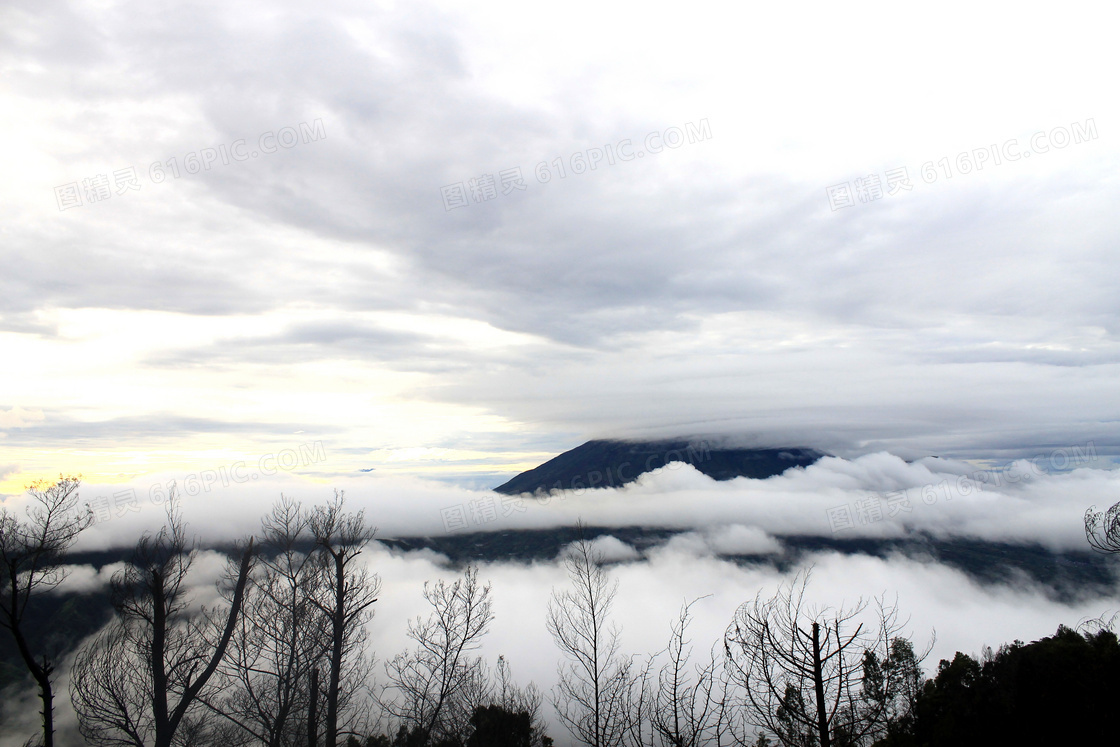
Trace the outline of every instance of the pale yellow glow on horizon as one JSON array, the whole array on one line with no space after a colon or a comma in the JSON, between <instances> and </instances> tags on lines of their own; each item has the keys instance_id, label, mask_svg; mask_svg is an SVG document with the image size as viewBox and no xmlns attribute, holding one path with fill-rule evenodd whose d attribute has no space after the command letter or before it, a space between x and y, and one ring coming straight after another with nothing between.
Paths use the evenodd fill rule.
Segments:
<instances>
[{"instance_id":1,"label":"pale yellow glow on horizon","mask_svg":"<svg viewBox=\"0 0 1120 747\"><path fill-rule=\"evenodd\" d=\"M378 466L382 459L399 462L394 472L477 471L508 469L526 463L525 456L429 447L451 433L514 432L517 426L478 407L425 401L414 392L440 383L429 373L397 370L387 363L346 358L296 360L284 365L191 357L192 349L221 353L221 345L243 346L242 340L267 340L298 324L340 322L432 337L432 343L493 352L540 343L534 336L503 331L482 322L436 315L380 312L346 314L300 305L252 316L197 316L167 312L102 309L56 310L40 316L58 329L58 337L11 333L0 334L0 343L18 365L5 370L5 390L15 396L7 402L6 420L0 422L0 465L16 463L21 469L0 481L0 493L19 493L31 481L56 478L59 472L81 473L88 484L119 482L148 474L209 469L326 438L332 444L344 437L347 453L335 452L322 468L342 472ZM17 425L47 426L59 419L92 424L119 418L158 422L180 418L209 420L245 427L241 432L185 432L152 439L141 435L122 436L116 449L60 439L56 448L44 449L19 444ZM496 458L504 464L481 467L455 463ZM183 365L159 361L163 355L182 355ZM368 454L354 454L349 450L368 446Z\"/></svg>"}]
</instances>

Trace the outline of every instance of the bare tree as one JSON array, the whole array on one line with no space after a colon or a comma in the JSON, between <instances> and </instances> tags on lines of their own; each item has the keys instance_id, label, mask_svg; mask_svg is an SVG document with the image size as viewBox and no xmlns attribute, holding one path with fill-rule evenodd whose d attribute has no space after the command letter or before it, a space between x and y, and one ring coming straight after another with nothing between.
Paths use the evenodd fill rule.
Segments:
<instances>
[{"instance_id":1,"label":"bare tree","mask_svg":"<svg viewBox=\"0 0 1120 747\"><path fill-rule=\"evenodd\" d=\"M617 590L617 583L611 584L603 564L603 557L582 535L582 524L580 538L569 547L564 563L573 587L562 592L554 589L547 610L547 628L566 660L558 668L558 681L551 698L561 720L578 740L592 747L617 747L626 737L628 724L630 692L632 686L631 661L620 654L619 630L609 624L609 615Z\"/></svg>"},{"instance_id":2,"label":"bare tree","mask_svg":"<svg viewBox=\"0 0 1120 747\"><path fill-rule=\"evenodd\" d=\"M26 627L28 611L40 595L58 586L65 579L64 555L78 536L93 521L88 506L81 510L77 508L80 476L60 476L56 482L38 481L27 488L34 501L26 510L27 519L22 521L6 509L0 509L0 626L11 633L24 665L37 685L42 706L42 745L52 747L54 742L52 677L58 652L32 651L34 644Z\"/></svg>"},{"instance_id":3,"label":"bare tree","mask_svg":"<svg viewBox=\"0 0 1120 747\"><path fill-rule=\"evenodd\" d=\"M365 522L364 510L353 513L344 512L344 494L336 491L334 500L323 506L317 506L310 517L309 523L323 580L322 591L311 603L326 617L328 630L327 677L325 697L325 746L336 747L340 733L340 714L346 711L350 699L363 684L371 662L364 657L365 625L373 616L372 605L376 602L380 587L380 578L361 564L359 557L377 531ZM315 719L308 718L308 745L317 744Z\"/></svg>"},{"instance_id":4,"label":"bare tree","mask_svg":"<svg viewBox=\"0 0 1120 747\"><path fill-rule=\"evenodd\" d=\"M1103 512L1097 512L1094 505L1088 509L1084 517L1085 533L1088 542L1093 549L1099 552L1110 554L1120 553L1120 501Z\"/></svg>"},{"instance_id":5,"label":"bare tree","mask_svg":"<svg viewBox=\"0 0 1120 747\"><path fill-rule=\"evenodd\" d=\"M78 716L80 732L92 743L105 746L166 747L186 741L198 742L186 735L198 734L201 727L197 713L205 688L221 664L240 617L244 593L253 564L254 544L251 538L241 550L235 575L231 579L231 602L223 614L216 610L193 611L186 580L198 547L187 538L174 495L168 506L168 523L156 536L143 535L127 567L113 577L111 588L117 619L77 656L72 675L71 698Z\"/></svg>"},{"instance_id":6,"label":"bare tree","mask_svg":"<svg viewBox=\"0 0 1120 747\"><path fill-rule=\"evenodd\" d=\"M900 628L896 608L879 602L877 626L872 631L859 621L867 606L861 599L853 607L836 609L811 607L805 599L809 578L809 572L798 575L788 586L782 586L770 600L760 596L740 607L725 635L726 666L730 677L741 688L750 723L773 733L785 745L803 747L810 745L850 747L864 743L869 737L881 732L888 718L889 703L885 698L872 698L864 687L867 652L877 661L890 660L889 645ZM897 693L898 687L893 678L906 673L897 667L881 668L879 686L883 692Z\"/></svg>"},{"instance_id":7,"label":"bare tree","mask_svg":"<svg viewBox=\"0 0 1120 747\"><path fill-rule=\"evenodd\" d=\"M1078 624L1075 629L1085 637L1095 636L1105 631L1109 631L1115 633L1120 627L1120 611L1114 612L1110 615L1106 612L1095 618L1083 618ZM989 657L984 663L992 658Z\"/></svg>"},{"instance_id":8,"label":"bare tree","mask_svg":"<svg viewBox=\"0 0 1120 747\"><path fill-rule=\"evenodd\" d=\"M145 747L152 742L154 731L151 676L143 668L143 652L137 649L136 633L117 620L90 641L77 655L71 675L71 699L78 717L79 730L89 742L100 747Z\"/></svg>"},{"instance_id":9,"label":"bare tree","mask_svg":"<svg viewBox=\"0 0 1120 747\"><path fill-rule=\"evenodd\" d=\"M306 746L306 715L318 690L310 685L312 673L325 657L328 646L325 619L313 603L325 587L321 564L313 556L309 514L294 500L283 496L263 520L258 564L246 588L244 611L229 646L229 653L219 669L223 694L216 702L208 699L206 705L260 743L272 747Z\"/></svg>"},{"instance_id":10,"label":"bare tree","mask_svg":"<svg viewBox=\"0 0 1120 747\"><path fill-rule=\"evenodd\" d=\"M477 568L468 566L461 577L450 583L440 580L433 584L425 583L423 595L433 609L427 619L417 618L408 625L408 637L416 642L416 648L395 656L386 666L389 688L396 692L385 704L388 711L406 727L418 746L449 738L463 738L474 709L489 700L489 678L482 660L468 654L477 649L493 618L490 586L479 584Z\"/></svg>"},{"instance_id":11,"label":"bare tree","mask_svg":"<svg viewBox=\"0 0 1120 747\"><path fill-rule=\"evenodd\" d=\"M692 664L692 650L686 636L693 602L683 605L677 618L671 625L670 642L664 652L668 659L658 671L652 687L642 687L649 692L646 717L651 725L655 742L666 747L697 747L718 742L725 725L721 708L722 691L717 657L713 651L706 661Z\"/></svg>"}]
</instances>

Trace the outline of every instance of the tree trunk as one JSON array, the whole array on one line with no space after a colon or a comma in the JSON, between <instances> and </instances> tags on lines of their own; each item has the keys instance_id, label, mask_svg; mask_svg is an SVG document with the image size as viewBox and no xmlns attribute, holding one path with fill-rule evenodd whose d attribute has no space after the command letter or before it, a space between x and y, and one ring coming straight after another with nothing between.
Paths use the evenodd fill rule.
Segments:
<instances>
[{"instance_id":1,"label":"tree trunk","mask_svg":"<svg viewBox=\"0 0 1120 747\"><path fill-rule=\"evenodd\" d=\"M345 633L346 589L345 565L341 555L335 555L335 606L333 622L333 636L327 696L327 703L325 747L337 747L338 704L342 663L343 643Z\"/></svg>"},{"instance_id":2,"label":"tree trunk","mask_svg":"<svg viewBox=\"0 0 1120 747\"><path fill-rule=\"evenodd\" d=\"M168 680L165 669L165 655L167 626L165 600L165 580L160 574L154 574L151 582L153 611L152 624L152 642L148 665L152 673L153 697L153 718L155 729L155 747L170 747L172 734L168 709Z\"/></svg>"},{"instance_id":3,"label":"tree trunk","mask_svg":"<svg viewBox=\"0 0 1120 747\"><path fill-rule=\"evenodd\" d=\"M825 704L819 632L820 628L818 622L812 622L813 672L817 714L819 738L821 747L830 747L830 739Z\"/></svg>"},{"instance_id":4,"label":"tree trunk","mask_svg":"<svg viewBox=\"0 0 1120 747\"><path fill-rule=\"evenodd\" d=\"M49 679L40 685L40 695L43 705L42 715L43 719L44 741L43 743L44 747L53 747L53 694Z\"/></svg>"},{"instance_id":5,"label":"tree trunk","mask_svg":"<svg viewBox=\"0 0 1120 747\"><path fill-rule=\"evenodd\" d=\"M307 725L308 747L318 747L317 730L317 724L318 714L317 710L318 702L319 678L318 667L312 669L310 676L310 687Z\"/></svg>"},{"instance_id":6,"label":"tree trunk","mask_svg":"<svg viewBox=\"0 0 1120 747\"><path fill-rule=\"evenodd\" d=\"M13 634L20 654L39 688L41 700L43 704L43 747L53 747L53 690L50 678L54 669L53 665L44 657L42 667L36 662L24 635L22 630L11 615L5 625Z\"/></svg>"}]
</instances>

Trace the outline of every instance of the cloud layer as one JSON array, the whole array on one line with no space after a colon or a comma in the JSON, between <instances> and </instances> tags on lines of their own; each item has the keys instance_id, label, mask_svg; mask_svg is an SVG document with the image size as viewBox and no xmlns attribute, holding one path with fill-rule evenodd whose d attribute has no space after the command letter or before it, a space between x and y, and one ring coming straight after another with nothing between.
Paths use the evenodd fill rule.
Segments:
<instances>
[{"instance_id":1,"label":"cloud layer","mask_svg":"<svg viewBox=\"0 0 1120 747\"><path fill-rule=\"evenodd\" d=\"M1015 639L1032 640L1053 633L1058 624L1072 625L1115 612L1115 589L1068 605L1056 601L1044 590L1027 583L981 586L969 577L947 566L900 557L847 556L829 552L812 554L782 573L770 565L739 565L717 558L692 541L673 541L643 557L615 538L603 538L597 544L616 558L609 572L620 583L612 618L622 629L623 652L643 658L659 651L668 643L669 625L682 604L696 599L690 636L696 657L705 657L709 646L719 642L737 607L759 594L768 596L797 572L811 568L810 602L822 606L848 605L878 596L897 602L904 618L910 618L905 631L921 647L933 637L933 648L924 668L931 675L940 658L950 658L957 649L977 656L985 645L995 647ZM495 620L480 652L493 664L499 654L507 657L519 682L533 681L547 691L554 683L559 654L545 630L545 611L550 592L567 584L562 565L552 561L532 564L482 563L479 578L493 584ZM375 543L368 548L365 562L381 576L383 585L370 631L370 646L383 663L410 644L405 634L408 620L428 612L421 594L424 580L455 577L456 570L430 551L402 553ZM222 571L218 555L205 554L195 566L193 580L199 600L213 601L212 585ZM571 743L547 705L544 714L552 723L550 733L562 746ZM61 729L73 730L73 716L64 698L59 704ZM6 705L13 708L20 702L14 697Z\"/></svg>"},{"instance_id":2,"label":"cloud layer","mask_svg":"<svg viewBox=\"0 0 1120 747\"><path fill-rule=\"evenodd\" d=\"M91 505L99 521L79 537L79 551L131 546L142 532L162 526L166 501L174 488L186 520L206 544L229 543L257 530L260 518L283 493L312 506L341 489L354 510L362 509L382 537L444 537L472 532L571 527L579 521L594 527L652 527L688 532L673 541L685 547L718 555L764 555L781 551L774 537L791 536L902 538L918 533L946 539L962 538L1040 546L1057 551L1087 551L1082 518L1088 506L1106 507L1114 503L1120 472L1089 448L1045 452L1033 461L1018 460L982 470L975 465L935 457L911 462L883 451L851 459L827 457L810 466L762 480L743 478L720 482L707 477L685 462L673 462L621 488L569 490L545 496L508 496L431 481L370 473L358 478L337 476L323 484L311 484L272 466L273 475L239 467L240 481L223 485L222 473L176 481L173 476L80 488L81 501ZM17 512L29 498L23 495L9 504Z\"/></svg>"}]
</instances>

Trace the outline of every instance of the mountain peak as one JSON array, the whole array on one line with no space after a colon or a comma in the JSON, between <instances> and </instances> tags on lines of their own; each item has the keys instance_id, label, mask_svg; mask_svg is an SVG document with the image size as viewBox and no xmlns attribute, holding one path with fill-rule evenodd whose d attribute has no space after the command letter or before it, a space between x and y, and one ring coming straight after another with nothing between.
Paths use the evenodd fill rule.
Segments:
<instances>
[{"instance_id":1,"label":"mountain peak","mask_svg":"<svg viewBox=\"0 0 1120 747\"><path fill-rule=\"evenodd\" d=\"M493 490L505 494L534 493L540 491L619 487L637 479L640 475L674 462L686 463L715 480L729 480L739 476L761 479L780 474L789 468L810 465L826 454L813 449L800 447L780 448L742 448L726 446L715 441L696 438L647 441L609 440L591 440L513 478Z\"/></svg>"}]
</instances>

